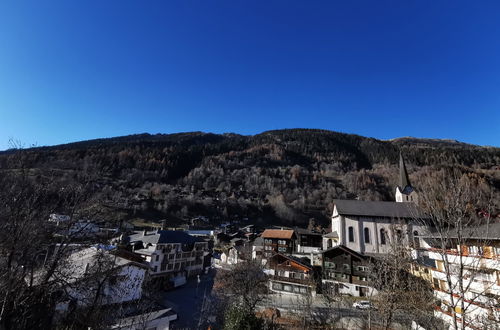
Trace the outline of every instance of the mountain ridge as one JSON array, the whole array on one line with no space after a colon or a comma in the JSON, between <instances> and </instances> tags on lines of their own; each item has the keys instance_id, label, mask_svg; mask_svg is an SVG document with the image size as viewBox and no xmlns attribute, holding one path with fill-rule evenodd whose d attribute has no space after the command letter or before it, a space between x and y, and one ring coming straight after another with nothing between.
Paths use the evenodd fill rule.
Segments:
<instances>
[{"instance_id":1,"label":"mountain ridge","mask_svg":"<svg viewBox=\"0 0 500 330\"><path fill-rule=\"evenodd\" d=\"M468 144L428 139L401 138L394 141L387 141L356 135L316 129L286 129L266 131L252 136L232 133L217 134L202 132L188 132L169 134L139 134L110 138L81 141L62 145L22 149L24 166L30 169L33 176L54 177L54 181L70 184L91 176L96 188L95 197L107 205L114 205L107 214L124 219L137 218L154 220L164 218L180 223L193 216L203 214L220 221L238 216L275 223L281 221L285 224L303 223L312 217L325 224L331 212L333 199L393 200L397 181L399 152L404 155L410 173L411 181L417 188L420 177L448 166L482 176L497 195L500 190L500 148L487 148ZM15 174L17 150L0 153L0 175Z\"/></svg>"}]
</instances>

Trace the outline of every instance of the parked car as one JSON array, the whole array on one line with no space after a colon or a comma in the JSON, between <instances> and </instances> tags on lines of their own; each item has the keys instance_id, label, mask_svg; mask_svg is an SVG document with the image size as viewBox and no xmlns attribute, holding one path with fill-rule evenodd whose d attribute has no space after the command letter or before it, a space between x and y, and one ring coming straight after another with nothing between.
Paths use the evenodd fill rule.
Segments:
<instances>
[{"instance_id":1,"label":"parked car","mask_svg":"<svg viewBox=\"0 0 500 330\"><path fill-rule=\"evenodd\" d=\"M352 306L353 308L365 310L370 309L376 309L370 301L356 301Z\"/></svg>"}]
</instances>

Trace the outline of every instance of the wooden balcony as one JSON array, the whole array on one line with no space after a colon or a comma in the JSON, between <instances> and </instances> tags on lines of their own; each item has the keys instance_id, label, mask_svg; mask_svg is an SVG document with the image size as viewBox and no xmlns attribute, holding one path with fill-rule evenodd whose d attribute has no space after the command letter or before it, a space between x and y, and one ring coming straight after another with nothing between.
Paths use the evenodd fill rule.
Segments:
<instances>
[{"instance_id":1,"label":"wooden balcony","mask_svg":"<svg viewBox=\"0 0 500 330\"><path fill-rule=\"evenodd\" d=\"M269 278L270 280L277 281L293 283L305 285L310 286L314 284L312 279L299 279L286 277L275 275L271 275Z\"/></svg>"}]
</instances>

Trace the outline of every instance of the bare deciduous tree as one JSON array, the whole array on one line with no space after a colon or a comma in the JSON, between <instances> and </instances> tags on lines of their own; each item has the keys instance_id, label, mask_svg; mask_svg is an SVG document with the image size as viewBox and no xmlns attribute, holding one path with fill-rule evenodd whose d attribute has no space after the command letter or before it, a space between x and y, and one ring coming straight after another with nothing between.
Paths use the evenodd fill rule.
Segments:
<instances>
[{"instance_id":1,"label":"bare deciduous tree","mask_svg":"<svg viewBox=\"0 0 500 330\"><path fill-rule=\"evenodd\" d=\"M466 173L458 169L443 169L433 175L428 175L422 178L422 190L419 196L419 205L430 218L430 223L434 231L426 240L430 247L431 253L437 256L437 267L443 279L434 279L439 285L434 285L436 292L441 292L448 298L442 301L448 307L454 329L463 328L469 324L475 324L481 326L488 326L487 314L479 318L474 311L478 305L488 306L491 299L486 293L493 284L482 284L480 289L477 284L483 281L483 277L487 275L483 266L483 259L487 250L491 248L491 234L489 230L491 223L491 193L485 180L476 174ZM476 247L477 252L469 251L470 247ZM495 269L495 266L489 268Z\"/></svg>"}]
</instances>

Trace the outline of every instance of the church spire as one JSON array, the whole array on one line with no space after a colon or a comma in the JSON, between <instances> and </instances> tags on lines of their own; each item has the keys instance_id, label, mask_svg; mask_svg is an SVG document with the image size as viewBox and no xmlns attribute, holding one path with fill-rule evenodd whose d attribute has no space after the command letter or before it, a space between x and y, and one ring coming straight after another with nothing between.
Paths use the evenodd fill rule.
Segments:
<instances>
[{"instance_id":1,"label":"church spire","mask_svg":"<svg viewBox=\"0 0 500 330\"><path fill-rule=\"evenodd\" d=\"M399 164L400 170L399 184L400 188L402 191L405 190L406 187L409 186L411 187L411 185L406 168L404 160L402 156L402 154L400 151L400 157Z\"/></svg>"}]
</instances>

